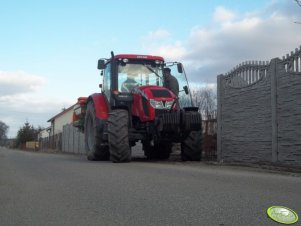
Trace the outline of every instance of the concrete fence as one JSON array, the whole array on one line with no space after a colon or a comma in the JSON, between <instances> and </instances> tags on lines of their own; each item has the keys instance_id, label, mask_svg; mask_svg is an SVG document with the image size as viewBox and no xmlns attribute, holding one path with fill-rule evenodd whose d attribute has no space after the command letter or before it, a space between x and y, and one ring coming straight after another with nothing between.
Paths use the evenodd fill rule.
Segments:
<instances>
[{"instance_id":1,"label":"concrete fence","mask_svg":"<svg viewBox=\"0 0 301 226\"><path fill-rule=\"evenodd\" d=\"M273 59L269 62L257 61L244 62L225 75L219 75L217 79L218 111L218 120L217 153L219 161L258 162L268 162L301 166L301 47L281 59L277 58Z\"/></svg>"},{"instance_id":2,"label":"concrete fence","mask_svg":"<svg viewBox=\"0 0 301 226\"><path fill-rule=\"evenodd\" d=\"M40 139L39 142L39 149L42 150L46 150L50 149L60 151L62 150L62 133L60 133L53 136L48 137Z\"/></svg>"},{"instance_id":3,"label":"concrete fence","mask_svg":"<svg viewBox=\"0 0 301 226\"><path fill-rule=\"evenodd\" d=\"M85 154L84 134L82 133L76 128L71 124L66 124L68 125L64 125L62 134L61 135L61 147L59 150L66 153ZM216 160L216 128L217 126L216 119L209 119L211 120L207 120L203 121L203 145L204 159L211 160Z\"/></svg>"},{"instance_id":4,"label":"concrete fence","mask_svg":"<svg viewBox=\"0 0 301 226\"><path fill-rule=\"evenodd\" d=\"M79 132L80 131L71 124L68 124L63 127L62 140L62 151L68 153L85 154L85 150L84 137L83 133Z\"/></svg>"}]
</instances>

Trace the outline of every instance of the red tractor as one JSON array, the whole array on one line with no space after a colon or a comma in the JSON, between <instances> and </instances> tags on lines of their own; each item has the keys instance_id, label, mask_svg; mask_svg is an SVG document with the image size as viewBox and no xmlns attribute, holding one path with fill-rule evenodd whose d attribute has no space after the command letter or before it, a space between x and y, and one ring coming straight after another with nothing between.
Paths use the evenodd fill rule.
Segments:
<instances>
[{"instance_id":1,"label":"red tractor","mask_svg":"<svg viewBox=\"0 0 301 226\"><path fill-rule=\"evenodd\" d=\"M193 107L186 76L181 63L174 62L170 63L165 63L163 58L158 56L125 54L115 55L111 52L111 59L100 59L98 62L98 69L100 69L104 80L100 86L102 93L95 93L86 98L79 98L78 103L74 109L73 124L84 132L85 140L85 146L88 160L110 160L113 162L127 162L131 161L131 147L135 146L138 141L141 141L145 156L150 159L168 159L171 152L173 143L181 143L181 157L183 161L200 161L202 152L202 119L197 107ZM170 90L165 87L165 83L163 75L163 69L167 67L170 68L172 73L177 79L179 84L180 90L178 97ZM128 80L135 83L131 86L124 86Z\"/></svg>"}]
</instances>

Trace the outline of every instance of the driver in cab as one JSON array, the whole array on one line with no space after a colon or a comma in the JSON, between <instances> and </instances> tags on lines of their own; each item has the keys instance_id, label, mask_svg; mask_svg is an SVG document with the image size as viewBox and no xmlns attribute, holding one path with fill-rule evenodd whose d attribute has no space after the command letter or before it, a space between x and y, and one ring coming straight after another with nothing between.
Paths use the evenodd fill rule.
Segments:
<instances>
[{"instance_id":1,"label":"driver in cab","mask_svg":"<svg viewBox=\"0 0 301 226\"><path fill-rule=\"evenodd\" d=\"M136 75L132 73L128 73L127 75L127 79L122 83L121 90L123 92L131 92L134 88L138 86L138 84L135 79Z\"/></svg>"}]
</instances>

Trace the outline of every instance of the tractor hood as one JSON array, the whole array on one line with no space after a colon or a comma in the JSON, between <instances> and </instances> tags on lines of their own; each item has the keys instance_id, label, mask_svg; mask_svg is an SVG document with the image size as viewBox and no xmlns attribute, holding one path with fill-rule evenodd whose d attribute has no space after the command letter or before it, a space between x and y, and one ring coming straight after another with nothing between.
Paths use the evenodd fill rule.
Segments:
<instances>
[{"instance_id":1,"label":"tractor hood","mask_svg":"<svg viewBox=\"0 0 301 226\"><path fill-rule=\"evenodd\" d=\"M158 86L140 86L136 91L135 93L140 95L149 100L151 99L162 100L160 101L175 99L176 97L171 91L164 87Z\"/></svg>"},{"instance_id":2,"label":"tractor hood","mask_svg":"<svg viewBox=\"0 0 301 226\"><path fill-rule=\"evenodd\" d=\"M133 115L139 117L141 122L151 121L155 120L157 110L162 111L170 110L174 103L176 97L171 91L164 87L158 86L141 86L137 88L136 88L133 94L134 100L132 107L132 113Z\"/></svg>"}]
</instances>

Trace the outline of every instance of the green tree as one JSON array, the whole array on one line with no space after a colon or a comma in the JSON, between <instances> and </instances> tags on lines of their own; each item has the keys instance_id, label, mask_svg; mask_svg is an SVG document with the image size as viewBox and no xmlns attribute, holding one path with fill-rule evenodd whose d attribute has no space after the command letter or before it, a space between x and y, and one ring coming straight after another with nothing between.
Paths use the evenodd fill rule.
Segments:
<instances>
[{"instance_id":1,"label":"green tree","mask_svg":"<svg viewBox=\"0 0 301 226\"><path fill-rule=\"evenodd\" d=\"M7 135L6 135L8 131L9 127L10 126L7 126L4 122L0 121L0 141L7 139Z\"/></svg>"},{"instance_id":2,"label":"green tree","mask_svg":"<svg viewBox=\"0 0 301 226\"><path fill-rule=\"evenodd\" d=\"M17 147L22 144L26 143L28 141L36 141L37 139L38 133L40 132L41 128L35 129L33 125L31 125L27 122L26 122L23 127L20 128L17 134L16 141L16 145Z\"/></svg>"}]
</instances>

